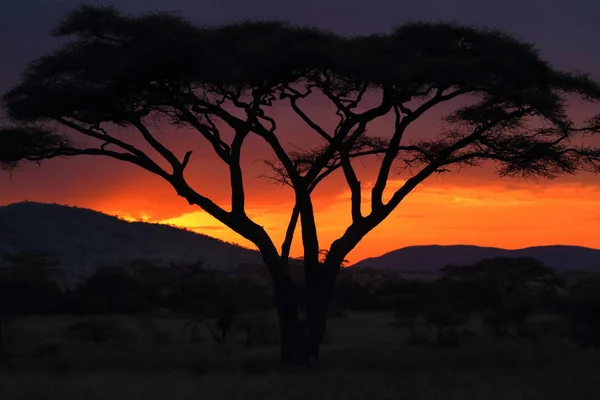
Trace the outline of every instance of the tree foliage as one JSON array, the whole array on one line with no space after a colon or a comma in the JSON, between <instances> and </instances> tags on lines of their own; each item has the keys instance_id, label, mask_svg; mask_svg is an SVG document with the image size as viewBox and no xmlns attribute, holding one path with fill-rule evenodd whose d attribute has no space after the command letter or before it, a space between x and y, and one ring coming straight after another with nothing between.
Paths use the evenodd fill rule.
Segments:
<instances>
[{"instance_id":1,"label":"tree foliage","mask_svg":"<svg viewBox=\"0 0 600 400\"><path fill-rule=\"evenodd\" d=\"M49 312L53 311L62 301L62 292L58 284L61 277L60 263L56 258L49 254L38 252L17 252L1 254L0 265L0 316L19 316Z\"/></svg>"},{"instance_id":2,"label":"tree foliage","mask_svg":"<svg viewBox=\"0 0 600 400\"><path fill-rule=\"evenodd\" d=\"M61 277L60 262L50 254L39 252L28 252L16 252L0 254L0 347L4 342L4 337L8 327L15 319L25 315L49 313L54 312L62 303L62 292L58 283Z\"/></svg>"},{"instance_id":3,"label":"tree foliage","mask_svg":"<svg viewBox=\"0 0 600 400\"><path fill-rule=\"evenodd\" d=\"M497 257L489 259L484 259L477 263L467 266L460 266L448 265L441 270L445 278L462 284L462 291L456 297L463 299L463 303L473 311L484 311L487 323L495 330L497 335L503 337L509 335L509 326L514 325L519 336L525 336L525 320L536 311L540 311L540 301L549 289L565 286L554 270L535 259L524 257L517 258Z\"/></svg>"}]
</instances>

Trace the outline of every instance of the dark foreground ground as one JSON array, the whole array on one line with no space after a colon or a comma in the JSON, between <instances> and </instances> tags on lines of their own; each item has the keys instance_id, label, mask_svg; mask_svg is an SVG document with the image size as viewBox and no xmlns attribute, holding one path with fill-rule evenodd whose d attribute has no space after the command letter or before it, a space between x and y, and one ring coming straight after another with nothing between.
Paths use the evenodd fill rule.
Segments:
<instances>
[{"instance_id":1,"label":"dark foreground ground","mask_svg":"<svg viewBox=\"0 0 600 400\"><path fill-rule=\"evenodd\" d=\"M281 370L277 364L276 325L269 315L244 317L256 326L248 344L244 329L239 325L230 341L224 345L216 344L202 322L198 331L183 328L186 320L173 318L140 317L83 318L73 317L32 317L19 320L12 325L0 357L0 399L21 400L87 399L92 400L258 399L483 399L583 399L590 400L600 398L600 352L577 349L564 340L550 334L534 339L512 339L500 341L478 331L479 322L474 320L471 327L476 336L463 339L463 343L454 349L440 349L433 346L408 346L402 331L391 328L392 318L389 314L355 313L342 318L332 318L318 371L293 372Z\"/></svg>"}]
</instances>

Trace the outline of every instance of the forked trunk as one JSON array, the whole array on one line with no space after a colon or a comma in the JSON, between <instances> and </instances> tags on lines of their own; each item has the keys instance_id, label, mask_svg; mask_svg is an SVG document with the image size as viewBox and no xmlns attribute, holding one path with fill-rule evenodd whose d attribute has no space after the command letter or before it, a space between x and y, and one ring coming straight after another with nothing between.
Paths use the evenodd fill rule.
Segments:
<instances>
[{"instance_id":1,"label":"forked trunk","mask_svg":"<svg viewBox=\"0 0 600 400\"><path fill-rule=\"evenodd\" d=\"M307 313L303 319L295 319L280 316L281 336L281 363L288 366L298 366L311 367L318 361L319 353L326 329L327 317L327 312L324 308L317 312Z\"/></svg>"},{"instance_id":2,"label":"forked trunk","mask_svg":"<svg viewBox=\"0 0 600 400\"><path fill-rule=\"evenodd\" d=\"M298 296L285 296L278 300L278 312L281 334L281 361L283 365L294 366L312 367L318 361L320 348L323 342L326 330L329 307L333 291L333 277L329 274L325 274L325 269L322 265L306 282L307 293L306 298L306 313L301 319L298 310Z\"/></svg>"},{"instance_id":3,"label":"forked trunk","mask_svg":"<svg viewBox=\"0 0 600 400\"><path fill-rule=\"evenodd\" d=\"M339 265L336 269L327 264L305 265L306 305L306 312L302 318L299 311L300 303L296 285L286 267L275 252L263 252L263 259L268 266L273 280L274 298L276 305L280 331L280 339L281 361L283 365L309 367L318 360L319 352L325 334L329 305L331 301L335 279Z\"/></svg>"}]
</instances>

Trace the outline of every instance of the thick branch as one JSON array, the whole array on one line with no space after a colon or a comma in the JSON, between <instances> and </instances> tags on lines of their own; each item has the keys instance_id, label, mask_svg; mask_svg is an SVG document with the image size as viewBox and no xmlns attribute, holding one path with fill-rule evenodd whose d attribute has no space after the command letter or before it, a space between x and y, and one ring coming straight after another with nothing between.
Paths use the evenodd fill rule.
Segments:
<instances>
[{"instance_id":1,"label":"thick branch","mask_svg":"<svg viewBox=\"0 0 600 400\"><path fill-rule=\"evenodd\" d=\"M142 135L146 141L148 143L171 165L174 171L178 170L182 165L177 157L167 148L154 137L147 128L141 121L137 120L133 120L132 123L138 130Z\"/></svg>"},{"instance_id":2,"label":"thick branch","mask_svg":"<svg viewBox=\"0 0 600 400\"><path fill-rule=\"evenodd\" d=\"M436 158L431 161L416 174L407 180L404 185L395 192L389 202L373 209L372 212L357 223L352 223L341 237L333 242L328 256L334 264L339 259L343 259L369 231L373 229L386 218L413 189L441 167L448 164L450 158L453 153L464 148L477 140L486 132L491 129L496 125L502 122L502 120L497 120L480 126L474 130L472 134L468 135L448 146L443 150L437 154ZM523 115L529 110L520 110L513 113L513 116Z\"/></svg>"},{"instance_id":3,"label":"thick branch","mask_svg":"<svg viewBox=\"0 0 600 400\"><path fill-rule=\"evenodd\" d=\"M224 161L228 163L228 159L230 151L230 148L228 144L222 140L218 134L218 129L215 127L210 128L200 122L192 112L184 105L180 104L177 108L188 123L194 128L205 138L210 142L217 155Z\"/></svg>"},{"instance_id":4,"label":"thick branch","mask_svg":"<svg viewBox=\"0 0 600 400\"><path fill-rule=\"evenodd\" d=\"M358 179L350 160L351 149L359 138L363 135L366 129L366 122L361 122L358 127L342 147L340 151L340 161L344 174L346 180L351 192L351 212L353 223L360 221L363 217L361 209L362 197L361 185Z\"/></svg>"},{"instance_id":5,"label":"thick branch","mask_svg":"<svg viewBox=\"0 0 600 400\"><path fill-rule=\"evenodd\" d=\"M289 259L293 237L297 224L299 216L299 208L295 205L292 211L292 213L289 221L284 240L282 244L281 257L283 263L287 263Z\"/></svg>"},{"instance_id":6,"label":"thick branch","mask_svg":"<svg viewBox=\"0 0 600 400\"><path fill-rule=\"evenodd\" d=\"M392 165L400 150L400 144L407 127L414 121L434 106L463 94L468 90L464 89L458 89L448 94L444 95L442 91L438 91L432 99L426 102L418 108L402 118L400 114L400 110L394 106L395 118L395 130L388 147L383 160L375 183L372 190L371 203L372 210L379 209L384 205L382 199Z\"/></svg>"},{"instance_id":7,"label":"thick branch","mask_svg":"<svg viewBox=\"0 0 600 400\"><path fill-rule=\"evenodd\" d=\"M351 213L353 222L357 222L363 218L361 207L361 194L362 194L360 181L359 181L353 168L350 162L349 157L342 156L342 166L346 180L351 191Z\"/></svg>"},{"instance_id":8,"label":"thick branch","mask_svg":"<svg viewBox=\"0 0 600 400\"><path fill-rule=\"evenodd\" d=\"M306 186L303 179L298 173L292 161L282 146L274 132L265 128L262 124L257 121L256 120L251 130L267 142L273 150L276 156L281 163L287 174L290 182L296 190L306 190Z\"/></svg>"},{"instance_id":9,"label":"thick branch","mask_svg":"<svg viewBox=\"0 0 600 400\"><path fill-rule=\"evenodd\" d=\"M137 160L134 163L152 172L164 177L167 173L149 157L145 153L134 146L109 135L103 130L101 134L94 128L86 128L73 122L67 120L63 118L57 118L56 120L60 123L83 134L83 135L97 139L109 144L115 145L129 152L126 153L111 152L111 157L116 158L115 155L119 155L130 154ZM103 145L100 150L106 152L99 155L109 155L107 150L105 150ZM86 149L86 151L91 151L96 149ZM98 153L93 154L97 155Z\"/></svg>"},{"instance_id":10,"label":"thick branch","mask_svg":"<svg viewBox=\"0 0 600 400\"><path fill-rule=\"evenodd\" d=\"M380 104L380 105L361 114L357 115L356 114L342 122L336 134L333 139L325 149L314 161L312 166L305 175L305 178L309 184L316 179L329 162L340 149L348 135L357 124L365 124L388 113L391 107L385 95L384 98Z\"/></svg>"},{"instance_id":11,"label":"thick branch","mask_svg":"<svg viewBox=\"0 0 600 400\"><path fill-rule=\"evenodd\" d=\"M61 117L54 119L59 123L76 131L83 134L83 135L97 139L107 144L111 144L119 147L141 158L149 158L145 153L129 143L124 142L110 135L105 131L98 127L89 127L87 128L77 123L73 122Z\"/></svg>"},{"instance_id":12,"label":"thick branch","mask_svg":"<svg viewBox=\"0 0 600 400\"><path fill-rule=\"evenodd\" d=\"M296 193L296 205L298 208L300 215L301 229L304 252L304 259L308 267L318 265L319 261L318 257L319 253L319 246L318 235L312 202L309 191L297 192ZM310 271L305 271L309 274L310 274Z\"/></svg>"},{"instance_id":13,"label":"thick branch","mask_svg":"<svg viewBox=\"0 0 600 400\"><path fill-rule=\"evenodd\" d=\"M119 152L105 149L85 148L65 147L39 157L33 156L26 156L25 159L29 161L41 161L45 159L49 159L59 157L69 157L81 155L104 156L123 161L136 165L165 179L167 179L170 175L154 163L138 157L129 153Z\"/></svg>"},{"instance_id":14,"label":"thick branch","mask_svg":"<svg viewBox=\"0 0 600 400\"><path fill-rule=\"evenodd\" d=\"M232 204L232 212L237 215L241 216L245 216L245 197L242 171L240 163L241 149L243 143L248 133L247 129L242 131L237 131L231 146L231 154L229 162L230 176L231 190L232 196L231 200Z\"/></svg>"},{"instance_id":15,"label":"thick branch","mask_svg":"<svg viewBox=\"0 0 600 400\"><path fill-rule=\"evenodd\" d=\"M297 104L297 99L294 97L290 97L290 103L292 108L297 115L299 115L306 124L328 142L331 142L333 138L322 128L309 117Z\"/></svg>"}]
</instances>

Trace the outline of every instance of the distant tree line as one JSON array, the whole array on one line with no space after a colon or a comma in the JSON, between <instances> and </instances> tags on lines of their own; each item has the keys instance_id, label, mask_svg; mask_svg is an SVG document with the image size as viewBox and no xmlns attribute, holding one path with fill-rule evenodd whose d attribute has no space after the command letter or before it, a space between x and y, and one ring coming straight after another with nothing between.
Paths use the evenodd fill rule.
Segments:
<instances>
[{"instance_id":1,"label":"distant tree line","mask_svg":"<svg viewBox=\"0 0 600 400\"><path fill-rule=\"evenodd\" d=\"M412 280L391 276L382 276L376 271L346 269L338 280L334 308L357 310L388 311L393 312L396 327L403 329L411 343L418 344L429 342L441 346L458 346L461 331L469 332L468 325L477 316L489 331L498 338L531 338L551 333L565 336L580 347L600 347L600 276L586 272L557 274L555 270L532 258L510 258L498 257L463 266L449 265L441 269L439 276L430 280ZM541 317L545 324L534 324L535 317Z\"/></svg>"},{"instance_id":2,"label":"distant tree line","mask_svg":"<svg viewBox=\"0 0 600 400\"><path fill-rule=\"evenodd\" d=\"M441 269L439 277L429 280L410 280L397 277L386 277L375 271L348 269L342 270L336 286L336 293L330 313L342 317L346 311L385 311L393 313L396 328L402 328L412 344L431 342L441 346L455 346L459 344L460 333L474 316L478 316L497 338L519 337L524 338L545 332L533 332L527 325L533 316L552 316L564 322L566 335L575 343L583 347L600 347L600 277L589 273L573 279L566 279L535 259L499 257L464 266L449 265ZM152 314L167 313L191 318L187 328L194 329L195 323L203 318L216 318L216 325L212 333L217 341L224 341L235 314L273 310L273 286L252 268L227 271L206 268L200 263L184 265L159 266L149 261L139 260L124 266L101 266L87 279L68 289L60 288L60 262L48 254L32 252L3 254L0 272L0 333L16 318L31 315L56 314L98 315L133 314L143 313ZM300 304L307 303L306 294L299 290Z\"/></svg>"}]
</instances>

